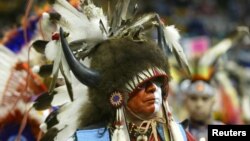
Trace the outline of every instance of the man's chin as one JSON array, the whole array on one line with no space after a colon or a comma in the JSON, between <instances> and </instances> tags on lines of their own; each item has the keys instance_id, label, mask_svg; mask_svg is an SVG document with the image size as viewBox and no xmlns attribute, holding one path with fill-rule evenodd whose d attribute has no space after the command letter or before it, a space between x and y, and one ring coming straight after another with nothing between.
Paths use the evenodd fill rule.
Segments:
<instances>
[{"instance_id":1,"label":"man's chin","mask_svg":"<svg viewBox=\"0 0 250 141\"><path fill-rule=\"evenodd\" d=\"M156 114L153 113L153 114L147 116L143 116L142 115L143 119L148 120L152 119L156 117Z\"/></svg>"},{"instance_id":2,"label":"man's chin","mask_svg":"<svg viewBox=\"0 0 250 141\"><path fill-rule=\"evenodd\" d=\"M152 112L150 113L141 115L142 118L143 116L143 119L148 120L152 119L153 118L157 117L158 113L157 115L158 112Z\"/></svg>"},{"instance_id":3,"label":"man's chin","mask_svg":"<svg viewBox=\"0 0 250 141\"><path fill-rule=\"evenodd\" d=\"M192 115L195 117L193 119L196 121L203 121L207 118L203 115Z\"/></svg>"}]
</instances>

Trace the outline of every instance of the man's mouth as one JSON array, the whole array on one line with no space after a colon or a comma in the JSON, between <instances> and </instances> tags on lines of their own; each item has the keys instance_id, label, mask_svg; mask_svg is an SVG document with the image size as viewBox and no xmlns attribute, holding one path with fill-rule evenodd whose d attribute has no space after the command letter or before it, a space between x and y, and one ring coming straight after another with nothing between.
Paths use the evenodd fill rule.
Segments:
<instances>
[{"instance_id":1,"label":"man's mouth","mask_svg":"<svg viewBox=\"0 0 250 141\"><path fill-rule=\"evenodd\" d=\"M147 102L155 101L155 98L151 98L146 100L144 101Z\"/></svg>"},{"instance_id":2,"label":"man's mouth","mask_svg":"<svg viewBox=\"0 0 250 141\"><path fill-rule=\"evenodd\" d=\"M148 102L157 103L161 100L157 98L150 98L152 99L148 99L144 102Z\"/></svg>"},{"instance_id":3,"label":"man's mouth","mask_svg":"<svg viewBox=\"0 0 250 141\"><path fill-rule=\"evenodd\" d=\"M149 99L145 100L146 103L153 103L151 104L155 103L155 100L157 99L154 98Z\"/></svg>"}]
</instances>

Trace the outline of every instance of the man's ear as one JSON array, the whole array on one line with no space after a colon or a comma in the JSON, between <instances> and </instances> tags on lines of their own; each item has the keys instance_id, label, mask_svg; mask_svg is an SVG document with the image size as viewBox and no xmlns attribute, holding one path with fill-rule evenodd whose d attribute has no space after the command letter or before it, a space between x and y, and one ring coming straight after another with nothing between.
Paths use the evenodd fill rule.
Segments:
<instances>
[{"instance_id":1,"label":"man's ear","mask_svg":"<svg viewBox=\"0 0 250 141\"><path fill-rule=\"evenodd\" d=\"M162 90L162 95L164 100L167 100L169 88L169 86L168 82L164 82L164 83L161 88Z\"/></svg>"}]
</instances>

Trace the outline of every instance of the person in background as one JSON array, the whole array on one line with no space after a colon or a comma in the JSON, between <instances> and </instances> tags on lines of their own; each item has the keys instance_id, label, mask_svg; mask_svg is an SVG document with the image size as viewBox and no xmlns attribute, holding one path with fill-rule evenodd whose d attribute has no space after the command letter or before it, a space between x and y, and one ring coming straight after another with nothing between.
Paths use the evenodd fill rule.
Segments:
<instances>
[{"instance_id":1,"label":"person in background","mask_svg":"<svg viewBox=\"0 0 250 141\"><path fill-rule=\"evenodd\" d=\"M214 120L213 117L213 109L215 102L215 96L217 92L216 91L214 87L207 81L200 79L197 79L193 80L184 80L181 84L182 90L185 95L184 105L185 105L187 112L189 116L189 121L188 131L195 137L197 141L207 141L208 125L212 125L223 124L222 122Z\"/></svg>"}]
</instances>

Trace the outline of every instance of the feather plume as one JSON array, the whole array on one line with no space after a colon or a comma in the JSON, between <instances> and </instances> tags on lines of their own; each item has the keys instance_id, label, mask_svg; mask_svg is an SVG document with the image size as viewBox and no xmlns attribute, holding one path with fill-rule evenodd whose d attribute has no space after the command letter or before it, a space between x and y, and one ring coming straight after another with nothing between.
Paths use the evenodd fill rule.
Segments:
<instances>
[{"instance_id":1,"label":"feather plume","mask_svg":"<svg viewBox=\"0 0 250 141\"><path fill-rule=\"evenodd\" d=\"M172 26L166 26L164 30L165 40L171 51L172 52L173 52L180 66L184 67L184 68L188 74L191 74L189 68L188 62L184 53L183 49L180 44L179 42L180 38L180 35L178 31L174 26L175 25L170 25Z\"/></svg>"},{"instance_id":2,"label":"feather plume","mask_svg":"<svg viewBox=\"0 0 250 141\"><path fill-rule=\"evenodd\" d=\"M48 42L49 41L42 40L38 40L34 42L33 41L32 45L36 51L42 54L46 53L45 52L45 47Z\"/></svg>"},{"instance_id":3,"label":"feather plume","mask_svg":"<svg viewBox=\"0 0 250 141\"><path fill-rule=\"evenodd\" d=\"M46 46L45 51L45 55L48 60L53 61L58 57L60 57L57 55L62 55L58 53L60 52L58 48L59 48L59 46L58 41L53 40L49 42L48 43Z\"/></svg>"},{"instance_id":4,"label":"feather plume","mask_svg":"<svg viewBox=\"0 0 250 141\"><path fill-rule=\"evenodd\" d=\"M115 129L115 130L112 136L112 141L126 141L126 137L124 132L123 129Z\"/></svg>"},{"instance_id":5,"label":"feather plume","mask_svg":"<svg viewBox=\"0 0 250 141\"><path fill-rule=\"evenodd\" d=\"M0 60L1 67L0 72L1 79L0 84L0 103L2 103L2 100L6 86L11 75L12 69L14 68L17 61L17 58L14 53L10 51L7 47L0 45L0 58L3 58L1 59Z\"/></svg>"},{"instance_id":6,"label":"feather plume","mask_svg":"<svg viewBox=\"0 0 250 141\"><path fill-rule=\"evenodd\" d=\"M47 13L45 11L42 15L41 22L41 29L42 35L44 40L48 41L52 39L51 38L52 33L54 33L56 31L57 27L55 23L51 22L50 17L51 16Z\"/></svg>"},{"instance_id":7,"label":"feather plume","mask_svg":"<svg viewBox=\"0 0 250 141\"><path fill-rule=\"evenodd\" d=\"M54 10L58 12L62 17L60 21L58 22L59 26L60 26L66 30L64 31L70 32L68 39L69 42L83 38L99 38L103 39L104 37L103 33L102 32L99 27L99 21L102 20L105 26L106 24L107 26L107 21L101 9L96 7L92 4L85 6L85 13L92 13L89 15L84 14L78 11L72 6L67 2L64 0L56 0L56 1L53 5ZM79 32L79 29L83 29L87 31L84 32ZM93 13L96 11L101 11L97 13ZM88 20L88 15L89 17L89 19Z\"/></svg>"},{"instance_id":8,"label":"feather plume","mask_svg":"<svg viewBox=\"0 0 250 141\"><path fill-rule=\"evenodd\" d=\"M68 95L68 93L67 89L65 85L58 87L54 89L54 91L49 94L46 92L40 95L35 101L33 105L34 108L38 110L44 110L50 108L51 106L55 107L57 106L61 106L65 104L70 102L71 101ZM80 91L85 90L85 91L87 90L83 88L81 84L77 85L74 85L77 87L74 89L74 93L78 93L78 95L76 94L75 94L73 99L74 99L79 96ZM83 95L82 97L84 97Z\"/></svg>"},{"instance_id":9,"label":"feather plume","mask_svg":"<svg viewBox=\"0 0 250 141\"><path fill-rule=\"evenodd\" d=\"M54 128L50 129L42 138L41 141L56 141L54 139L59 131L57 130L59 129Z\"/></svg>"},{"instance_id":10,"label":"feather plume","mask_svg":"<svg viewBox=\"0 0 250 141\"><path fill-rule=\"evenodd\" d=\"M46 64L48 65L44 65L40 66L36 65L32 68L32 71L38 74L43 77L49 77L52 73L53 68L53 64Z\"/></svg>"},{"instance_id":11,"label":"feather plume","mask_svg":"<svg viewBox=\"0 0 250 141\"><path fill-rule=\"evenodd\" d=\"M118 1L115 7L115 11L113 13L111 21L111 32L115 34L118 29L120 28L122 20L127 20L127 11L129 6L130 0L121 0L119 1Z\"/></svg>"},{"instance_id":12,"label":"feather plume","mask_svg":"<svg viewBox=\"0 0 250 141\"><path fill-rule=\"evenodd\" d=\"M53 126L49 125L44 126L47 127L52 127L50 128L53 129L57 129L58 133L55 136L55 140L61 141L69 139L74 133L78 127L79 125L78 121L80 116L79 114L83 111L80 112L81 108L83 105L83 104L87 102L87 101L86 97L82 96L84 97L80 97L71 103L69 103L63 106L59 109L58 114L56 112L55 115L52 117L56 117L58 123ZM51 134L49 129L47 133L47 134ZM46 138L48 138L48 135L45 135ZM50 124L48 123L50 122L46 123L44 124ZM54 121L53 123L55 123ZM72 116L73 115L75 116Z\"/></svg>"},{"instance_id":13,"label":"feather plume","mask_svg":"<svg viewBox=\"0 0 250 141\"><path fill-rule=\"evenodd\" d=\"M35 101L33 105L33 107L37 110L44 110L50 108L51 104L50 104L53 98L53 94L49 95L46 91L46 93L41 94Z\"/></svg>"},{"instance_id":14,"label":"feather plume","mask_svg":"<svg viewBox=\"0 0 250 141\"><path fill-rule=\"evenodd\" d=\"M62 53L61 68L62 68L61 71L64 76L67 82L68 81L70 84L71 82L71 78L69 65L68 64L63 53Z\"/></svg>"},{"instance_id":15,"label":"feather plume","mask_svg":"<svg viewBox=\"0 0 250 141\"><path fill-rule=\"evenodd\" d=\"M164 31L165 35L165 38L166 42L169 46L170 50L173 51L174 45L175 45L177 41L178 43L180 39L180 35L178 31L174 26L175 25L170 25L172 26L166 26L165 29L165 33Z\"/></svg>"},{"instance_id":16,"label":"feather plume","mask_svg":"<svg viewBox=\"0 0 250 141\"><path fill-rule=\"evenodd\" d=\"M233 31L224 39L210 48L204 56L200 59L199 64L199 65L204 66L210 66L214 64L221 55L222 55L232 47L236 43L241 39L247 35L248 37L249 35L249 29L250 28L242 26L244 27L239 27L235 30Z\"/></svg>"},{"instance_id":17,"label":"feather plume","mask_svg":"<svg viewBox=\"0 0 250 141\"><path fill-rule=\"evenodd\" d=\"M243 99L242 104L242 110L244 114L243 115L244 119L249 121L250 117L250 113L249 109L250 105L250 97L246 95L244 95L242 99Z\"/></svg>"},{"instance_id":18,"label":"feather plume","mask_svg":"<svg viewBox=\"0 0 250 141\"><path fill-rule=\"evenodd\" d=\"M63 66L60 64L60 69L61 73L63 76L65 80L65 82L69 96L72 102L73 100L73 94L71 82L71 79L69 79L70 75L69 74L69 70L68 68L68 72L65 73L68 73L68 77L67 74L66 74L65 74Z\"/></svg>"},{"instance_id":19,"label":"feather plume","mask_svg":"<svg viewBox=\"0 0 250 141\"><path fill-rule=\"evenodd\" d=\"M45 121L40 127L43 131L47 131L43 139L44 140L48 139L49 138L55 138L59 141L63 140L70 139L71 135L73 135L76 130L78 125L79 125L78 121L79 115L82 111L80 113L79 111L84 104L84 103L88 103L87 87L79 82L75 77L72 77L72 85L74 85L74 90L73 88L74 95L74 99L73 103L69 98L67 90L65 85L55 88L55 93L53 94L53 98L51 101L50 105L55 106L60 106L60 108L58 112L50 113L54 116L51 116L50 120ZM55 130L58 132L55 134L51 134L52 130L53 131ZM74 115L74 117L71 116Z\"/></svg>"},{"instance_id":20,"label":"feather plume","mask_svg":"<svg viewBox=\"0 0 250 141\"><path fill-rule=\"evenodd\" d=\"M174 120L171 113L170 108L167 101L165 102L163 102L167 115L169 127L172 139L175 141L184 141L185 139L183 137L179 126L180 126L182 125L178 125Z\"/></svg>"}]
</instances>

